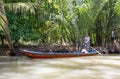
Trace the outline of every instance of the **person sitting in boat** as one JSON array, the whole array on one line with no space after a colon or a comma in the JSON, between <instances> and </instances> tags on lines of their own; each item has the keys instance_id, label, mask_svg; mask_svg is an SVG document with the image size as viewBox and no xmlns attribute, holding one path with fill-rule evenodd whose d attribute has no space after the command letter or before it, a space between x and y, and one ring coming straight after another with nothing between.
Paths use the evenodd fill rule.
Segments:
<instances>
[{"instance_id":1,"label":"person sitting in boat","mask_svg":"<svg viewBox=\"0 0 120 79\"><path fill-rule=\"evenodd\" d=\"M82 49L81 53L84 54L88 54L88 51L86 49Z\"/></svg>"}]
</instances>

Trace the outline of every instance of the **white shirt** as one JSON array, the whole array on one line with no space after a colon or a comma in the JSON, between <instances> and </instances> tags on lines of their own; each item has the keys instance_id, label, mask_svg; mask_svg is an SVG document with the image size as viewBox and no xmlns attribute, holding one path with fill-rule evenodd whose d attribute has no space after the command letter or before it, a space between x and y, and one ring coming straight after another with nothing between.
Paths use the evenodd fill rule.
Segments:
<instances>
[{"instance_id":1,"label":"white shirt","mask_svg":"<svg viewBox=\"0 0 120 79\"><path fill-rule=\"evenodd\" d=\"M85 44L86 43L89 43L90 41L90 37L88 36L87 35L84 39Z\"/></svg>"}]
</instances>

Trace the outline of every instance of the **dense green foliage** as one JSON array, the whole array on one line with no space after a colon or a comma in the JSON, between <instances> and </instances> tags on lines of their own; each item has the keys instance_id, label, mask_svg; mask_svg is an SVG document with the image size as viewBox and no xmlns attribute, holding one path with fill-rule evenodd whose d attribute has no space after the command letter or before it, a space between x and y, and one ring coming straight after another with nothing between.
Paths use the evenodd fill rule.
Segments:
<instances>
[{"instance_id":1,"label":"dense green foliage","mask_svg":"<svg viewBox=\"0 0 120 79\"><path fill-rule=\"evenodd\" d=\"M111 34L112 30L115 29L116 29L118 37L119 37L120 25L119 26L120 16L120 0L4 0L5 4L5 8L7 17L9 22L9 27L11 35L13 41L18 43L19 41L20 43L27 42L34 42L38 44L44 43L57 44L67 43L68 44L73 44L78 42L82 42L82 39L86 33L90 33L88 34L90 35L92 40L92 44L101 45L103 45L110 42ZM3 32L0 31L0 38L2 34L3 36ZM1 31L1 26L0 29Z\"/></svg>"}]
</instances>

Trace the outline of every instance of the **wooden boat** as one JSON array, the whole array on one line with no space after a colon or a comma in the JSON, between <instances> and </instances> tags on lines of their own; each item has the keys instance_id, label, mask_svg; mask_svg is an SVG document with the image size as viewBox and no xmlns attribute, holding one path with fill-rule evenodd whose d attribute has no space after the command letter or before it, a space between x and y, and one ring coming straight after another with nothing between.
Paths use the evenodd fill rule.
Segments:
<instances>
[{"instance_id":1,"label":"wooden boat","mask_svg":"<svg viewBox=\"0 0 120 79\"><path fill-rule=\"evenodd\" d=\"M89 54L84 54L80 52L66 52L62 53L56 52L52 52L46 53L33 51L24 49L21 49L22 52L27 56L33 58L62 58L75 57L89 56L94 56L98 54L96 50L92 50L87 53Z\"/></svg>"}]
</instances>

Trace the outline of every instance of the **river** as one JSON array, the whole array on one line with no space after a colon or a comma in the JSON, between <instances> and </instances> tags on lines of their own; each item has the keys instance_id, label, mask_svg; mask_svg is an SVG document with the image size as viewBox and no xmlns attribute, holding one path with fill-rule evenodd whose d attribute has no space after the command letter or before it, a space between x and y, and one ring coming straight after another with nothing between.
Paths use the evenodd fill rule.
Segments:
<instances>
[{"instance_id":1,"label":"river","mask_svg":"<svg viewBox=\"0 0 120 79\"><path fill-rule=\"evenodd\" d=\"M0 57L0 79L120 79L120 56L97 56L85 57L69 58L45 59L33 59L25 57L9 57L4 56Z\"/></svg>"}]
</instances>

